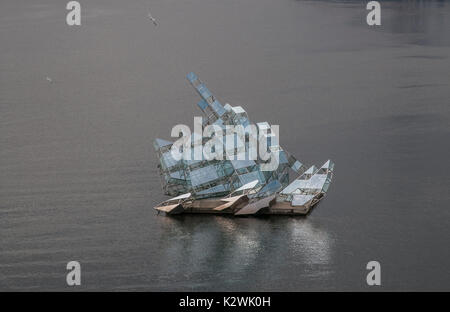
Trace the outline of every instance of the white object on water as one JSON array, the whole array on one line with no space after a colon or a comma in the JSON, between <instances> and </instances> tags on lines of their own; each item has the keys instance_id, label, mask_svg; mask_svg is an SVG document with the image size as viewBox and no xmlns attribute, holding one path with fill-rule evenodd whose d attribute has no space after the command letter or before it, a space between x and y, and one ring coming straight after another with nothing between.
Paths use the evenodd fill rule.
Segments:
<instances>
[{"instance_id":1,"label":"white object on water","mask_svg":"<svg viewBox=\"0 0 450 312\"><path fill-rule=\"evenodd\" d=\"M151 14L149 10L148 16L155 26L157 26L158 25L156 20Z\"/></svg>"}]
</instances>

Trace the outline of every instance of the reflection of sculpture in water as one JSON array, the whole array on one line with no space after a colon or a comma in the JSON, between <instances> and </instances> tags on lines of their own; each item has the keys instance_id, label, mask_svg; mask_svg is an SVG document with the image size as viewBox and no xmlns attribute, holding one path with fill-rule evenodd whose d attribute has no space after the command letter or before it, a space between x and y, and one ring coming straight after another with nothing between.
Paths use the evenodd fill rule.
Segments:
<instances>
[{"instance_id":1,"label":"reflection of sculpture in water","mask_svg":"<svg viewBox=\"0 0 450 312\"><path fill-rule=\"evenodd\" d=\"M296 256L304 258L305 262L311 264L325 264L329 262L331 258L331 253L333 241L328 232L315 226L310 220L302 219L291 219L289 230L291 237L290 244L292 245L291 248L294 252Z\"/></svg>"},{"instance_id":2,"label":"reflection of sculpture in water","mask_svg":"<svg viewBox=\"0 0 450 312\"><path fill-rule=\"evenodd\" d=\"M160 217L163 230L158 244L161 250L160 270L164 272L171 272L186 275L210 272L224 272L245 278L246 274L251 274L257 267L266 266L273 268L272 274L282 269L281 264L286 265L294 259L309 265L303 268L310 274L326 274L326 270L318 269L316 265L322 266L327 264L331 261L333 241L328 233L309 220L293 218L274 219L270 218L233 218L218 216L195 217L191 216L182 216L174 218Z\"/></svg>"}]
</instances>

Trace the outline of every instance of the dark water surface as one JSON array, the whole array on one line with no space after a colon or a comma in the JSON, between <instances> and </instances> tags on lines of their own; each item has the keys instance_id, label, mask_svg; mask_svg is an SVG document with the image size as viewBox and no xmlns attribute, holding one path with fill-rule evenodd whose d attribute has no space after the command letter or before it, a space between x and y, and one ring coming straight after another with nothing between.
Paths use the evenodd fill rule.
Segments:
<instances>
[{"instance_id":1,"label":"dark water surface","mask_svg":"<svg viewBox=\"0 0 450 312\"><path fill-rule=\"evenodd\" d=\"M67 261L79 260L82 267L82 290L373 290L366 285L366 263L372 259L382 263L382 290L450 290L450 152L450 1L382 2L382 27L367 27L365 2L270 0L228 0L82 1L82 26L70 27L65 24L65 1L2 0L0 6L0 290L67 290L65 279ZM308 217L232 218L213 216L186 216L171 218L156 215L152 207L163 199L151 141L156 137L170 138L171 127L179 122L192 126L198 97L183 77L194 70L222 102L245 107L253 122L266 121L280 125L280 143L304 163L319 165L330 157L336 164L335 178L326 199ZM147 18L148 6L160 24L155 28Z\"/></svg>"}]
</instances>

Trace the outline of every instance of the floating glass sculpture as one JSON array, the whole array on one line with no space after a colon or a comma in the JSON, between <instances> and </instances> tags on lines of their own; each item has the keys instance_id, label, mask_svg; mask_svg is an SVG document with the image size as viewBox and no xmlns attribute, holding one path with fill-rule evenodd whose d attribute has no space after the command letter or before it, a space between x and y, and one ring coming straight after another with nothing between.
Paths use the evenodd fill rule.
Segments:
<instances>
[{"instance_id":1,"label":"floating glass sculpture","mask_svg":"<svg viewBox=\"0 0 450 312\"><path fill-rule=\"evenodd\" d=\"M334 164L328 159L320 168L313 166L308 168L277 144L277 140L273 140L275 135L267 121L255 124L259 133L264 133L270 152L278 154L278 165L275 170L265 171L261 168L268 161L258 158L249 160L248 151L250 138L248 134L243 136L233 135L231 138L226 134L223 141L223 150L227 151L226 140L240 141L236 144L246 148L234 152L243 153L243 160L225 158L221 160L214 159L208 160L203 157L197 160L183 159L175 159L171 151L174 143L163 139L156 139L154 145L159 161L158 167L162 182L162 187L165 194L174 197L159 204L154 208L159 212L164 212L168 214L191 213L212 213L242 215L271 214L296 214L305 215L324 197L332 180ZM225 130L227 126L249 126L250 122L244 109L240 106L222 105L198 78L194 73L188 73L187 78L202 98L197 104L204 114L203 126L214 125ZM298 177L289 184L289 173L291 169ZM191 141L195 141L194 134ZM202 138L202 143L207 140Z\"/></svg>"}]
</instances>

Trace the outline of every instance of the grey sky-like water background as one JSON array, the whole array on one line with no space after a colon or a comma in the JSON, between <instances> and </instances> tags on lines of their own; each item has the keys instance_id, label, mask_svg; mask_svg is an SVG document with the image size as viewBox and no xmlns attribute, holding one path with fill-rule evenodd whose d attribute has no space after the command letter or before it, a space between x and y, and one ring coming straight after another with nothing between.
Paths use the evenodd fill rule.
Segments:
<instances>
[{"instance_id":1,"label":"grey sky-like water background","mask_svg":"<svg viewBox=\"0 0 450 312\"><path fill-rule=\"evenodd\" d=\"M450 1L382 1L382 27L369 27L366 23L366 2L270 0L157 0L153 1L81 0L82 26L67 27L65 1L2 0L0 6L0 290L74 290L66 285L66 262L73 260L81 262L82 284L77 290L222 290L245 291L372 290L366 283L366 262L377 259L382 265L382 290L450 290L449 244L450 230L450 128ZM221 102L244 106L253 122L267 121L280 126L280 144L307 165L319 165L330 158L336 163L335 176L326 199L307 217L233 218L214 216L184 216L172 219L155 213L153 206L166 198L161 191L152 141L156 136L169 139L172 126L181 123L193 126L193 116L201 114L195 104L200 99L184 77L194 70ZM148 7L159 23L156 28L147 17Z\"/></svg>"}]
</instances>

